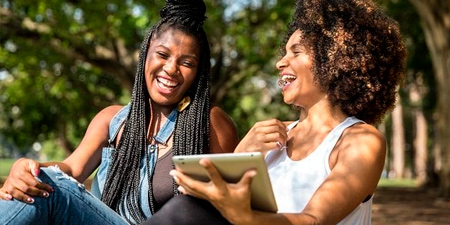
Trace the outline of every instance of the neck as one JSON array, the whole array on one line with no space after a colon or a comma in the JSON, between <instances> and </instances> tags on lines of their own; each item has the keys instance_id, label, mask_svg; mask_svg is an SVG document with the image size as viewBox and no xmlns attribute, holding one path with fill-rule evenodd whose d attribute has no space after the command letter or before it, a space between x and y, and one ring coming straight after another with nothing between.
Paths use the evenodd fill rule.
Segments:
<instances>
[{"instance_id":1,"label":"neck","mask_svg":"<svg viewBox=\"0 0 450 225\"><path fill-rule=\"evenodd\" d=\"M157 134L157 133L161 128L166 121L172 111L177 106L166 106L158 104L150 100L150 105L151 115L148 127L147 134L148 139L151 141L151 137L152 137Z\"/></svg>"},{"instance_id":2,"label":"neck","mask_svg":"<svg viewBox=\"0 0 450 225\"><path fill-rule=\"evenodd\" d=\"M325 97L324 101L320 101L315 104L309 108L300 108L299 119L299 125L298 126L306 128L310 130L333 128L345 120L349 116L343 113L341 109L336 107L332 107Z\"/></svg>"},{"instance_id":3,"label":"neck","mask_svg":"<svg viewBox=\"0 0 450 225\"><path fill-rule=\"evenodd\" d=\"M176 105L171 105L167 106L165 105L161 105L150 100L150 106L153 119L151 120L155 120L157 118L167 118L172 111L172 110L176 108Z\"/></svg>"}]
</instances>

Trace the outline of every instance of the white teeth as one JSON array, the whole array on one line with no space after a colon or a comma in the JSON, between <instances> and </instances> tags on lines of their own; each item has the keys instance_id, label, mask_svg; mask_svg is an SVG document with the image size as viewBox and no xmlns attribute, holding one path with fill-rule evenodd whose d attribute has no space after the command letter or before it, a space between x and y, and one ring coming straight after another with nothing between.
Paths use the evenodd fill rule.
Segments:
<instances>
[{"instance_id":1,"label":"white teeth","mask_svg":"<svg viewBox=\"0 0 450 225\"><path fill-rule=\"evenodd\" d=\"M296 76L288 75L283 75L278 81L277 83L280 88L281 88L289 84L294 81L297 77Z\"/></svg>"},{"instance_id":2,"label":"white teeth","mask_svg":"<svg viewBox=\"0 0 450 225\"><path fill-rule=\"evenodd\" d=\"M172 80L169 80L161 77L157 77L157 81L167 87L168 87L172 88L177 86L178 84L179 83Z\"/></svg>"},{"instance_id":3,"label":"white teeth","mask_svg":"<svg viewBox=\"0 0 450 225\"><path fill-rule=\"evenodd\" d=\"M288 75L283 75L281 78L281 80L283 80L287 82L291 82L295 80L296 78L296 76Z\"/></svg>"}]
</instances>

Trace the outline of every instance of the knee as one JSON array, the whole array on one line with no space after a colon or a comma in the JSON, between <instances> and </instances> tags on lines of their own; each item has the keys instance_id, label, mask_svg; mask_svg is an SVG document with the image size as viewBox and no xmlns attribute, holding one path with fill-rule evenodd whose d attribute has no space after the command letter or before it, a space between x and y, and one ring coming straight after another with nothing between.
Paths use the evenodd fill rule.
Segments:
<instances>
[{"instance_id":1,"label":"knee","mask_svg":"<svg viewBox=\"0 0 450 225\"><path fill-rule=\"evenodd\" d=\"M41 179L41 182L47 183L51 185L67 187L73 187L78 186L78 188L85 189L85 188L84 184L80 183L74 178L65 173L59 169L59 167L55 165L56 166L45 167L41 168L41 173L40 171L39 179Z\"/></svg>"}]
</instances>

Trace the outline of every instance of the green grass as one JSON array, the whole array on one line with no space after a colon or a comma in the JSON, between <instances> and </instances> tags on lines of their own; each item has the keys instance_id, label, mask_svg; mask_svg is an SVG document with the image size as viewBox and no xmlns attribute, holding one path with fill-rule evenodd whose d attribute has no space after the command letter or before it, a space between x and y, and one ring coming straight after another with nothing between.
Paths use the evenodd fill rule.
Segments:
<instances>
[{"instance_id":1,"label":"green grass","mask_svg":"<svg viewBox=\"0 0 450 225\"><path fill-rule=\"evenodd\" d=\"M12 165L16 160L17 159L7 158L0 158L0 178L3 178L7 176L8 175Z\"/></svg>"},{"instance_id":2,"label":"green grass","mask_svg":"<svg viewBox=\"0 0 450 225\"><path fill-rule=\"evenodd\" d=\"M413 179L394 179L396 180L383 178L378 182L378 187L388 187L409 188L413 188L418 187ZM6 158L0 158L0 179L5 178L9 173L11 167L13 163L14 163L16 159ZM95 170L94 173L87 179L93 179L93 178L95 174Z\"/></svg>"},{"instance_id":3,"label":"green grass","mask_svg":"<svg viewBox=\"0 0 450 225\"><path fill-rule=\"evenodd\" d=\"M8 176L13 163L18 159L6 158L0 158L0 180L5 178ZM88 179L93 179L96 173L96 170L95 170Z\"/></svg>"},{"instance_id":4,"label":"green grass","mask_svg":"<svg viewBox=\"0 0 450 225\"><path fill-rule=\"evenodd\" d=\"M389 179L383 178L379 180L378 187L388 187L407 188L413 188L417 187L416 183L415 183L414 179Z\"/></svg>"}]
</instances>

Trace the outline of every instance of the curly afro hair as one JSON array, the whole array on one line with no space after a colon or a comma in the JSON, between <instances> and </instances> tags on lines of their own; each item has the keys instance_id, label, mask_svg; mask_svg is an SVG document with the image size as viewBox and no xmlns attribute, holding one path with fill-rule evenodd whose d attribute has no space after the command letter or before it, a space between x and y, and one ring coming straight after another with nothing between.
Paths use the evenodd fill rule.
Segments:
<instances>
[{"instance_id":1,"label":"curly afro hair","mask_svg":"<svg viewBox=\"0 0 450 225\"><path fill-rule=\"evenodd\" d=\"M384 13L376 4L369 0L298 0L296 6L294 16L288 27L288 31L283 41L284 46L292 34L297 30L301 31L301 44L310 51L315 82L327 93L331 105L338 107L349 116L354 116L370 124L380 123L386 113L394 108L398 87L404 82L405 72L406 49L403 43L397 22Z\"/></svg>"}]
</instances>

